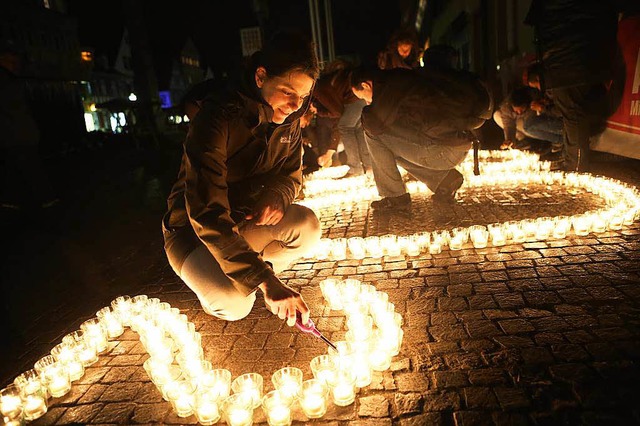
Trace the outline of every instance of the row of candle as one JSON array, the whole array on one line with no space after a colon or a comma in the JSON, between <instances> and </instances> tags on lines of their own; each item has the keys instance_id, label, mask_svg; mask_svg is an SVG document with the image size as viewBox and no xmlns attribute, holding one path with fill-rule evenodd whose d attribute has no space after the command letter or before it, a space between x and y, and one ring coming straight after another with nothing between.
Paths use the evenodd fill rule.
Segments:
<instances>
[{"instance_id":1,"label":"row of candle","mask_svg":"<svg viewBox=\"0 0 640 426\"><path fill-rule=\"evenodd\" d=\"M258 373L246 373L232 380L230 370L213 368L210 362L204 359L200 335L184 314L167 303L144 295L119 297L82 324L80 329L69 334L31 369L21 374L0 393L0 408L6 423L36 420L48 411L48 397L62 397L70 391L72 382L83 376L84 369L97 361L99 353L106 351L109 341L121 335L127 325L137 332L143 345L150 355L143 365L152 380L180 418L195 415L201 424L209 425L218 422L223 415L230 426L250 425L253 421L253 410L261 405L271 426L284 426L291 423L291 407L297 402L308 418L320 418L326 413L329 397L336 405L349 405L354 401L356 389L370 384L371 369L381 371L389 367L391 357L398 352L402 337L401 318L395 314L386 294L379 292L371 285L363 285L357 280L340 281L328 279L321 283L322 292L333 308L347 306L348 341L337 342L338 352L317 356L312 362L313 379L303 380L302 371L294 367L284 367L272 375L273 390L263 396L263 379ZM334 365L330 375L327 365ZM372 330L374 320L379 329ZM389 346L390 337L396 343ZM356 355L362 357L355 363Z\"/></svg>"}]
</instances>

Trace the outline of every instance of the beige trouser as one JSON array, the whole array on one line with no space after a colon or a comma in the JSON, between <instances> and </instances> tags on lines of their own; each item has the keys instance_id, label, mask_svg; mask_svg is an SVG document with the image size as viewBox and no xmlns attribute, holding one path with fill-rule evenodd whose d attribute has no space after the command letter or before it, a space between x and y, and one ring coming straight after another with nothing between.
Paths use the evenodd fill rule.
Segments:
<instances>
[{"instance_id":1,"label":"beige trouser","mask_svg":"<svg viewBox=\"0 0 640 426\"><path fill-rule=\"evenodd\" d=\"M264 260L271 263L275 272L280 273L305 254L319 242L321 235L320 223L313 211L303 206L293 204L287 210L281 221L276 225L258 226L251 222L245 224L238 229L252 249L262 254ZM231 321L242 319L250 313L256 299L255 291L247 296L236 289L230 279L225 275L217 261L205 246L201 245L188 255L179 274L182 280L194 291L206 312L219 318Z\"/></svg>"}]
</instances>

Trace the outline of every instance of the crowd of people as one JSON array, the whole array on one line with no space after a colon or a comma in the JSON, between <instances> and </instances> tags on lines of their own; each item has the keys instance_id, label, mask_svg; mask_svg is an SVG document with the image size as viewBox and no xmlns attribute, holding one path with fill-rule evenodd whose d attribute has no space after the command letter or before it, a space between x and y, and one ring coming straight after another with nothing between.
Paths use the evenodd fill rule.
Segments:
<instances>
[{"instance_id":1,"label":"crowd of people","mask_svg":"<svg viewBox=\"0 0 640 426\"><path fill-rule=\"evenodd\" d=\"M304 175L340 163L349 165L349 176L371 175L381 198L370 203L373 211L396 212L410 208L411 199L398 166L431 189L433 203L451 203L465 180L457 168L467 156L480 128L491 118L504 129L503 149L530 149L527 141L532 139L547 145L545 154L561 156L563 170L588 170L588 140L607 112L600 107L606 95L607 74L602 64L615 49L616 11L609 2L545 2L534 0L527 21L536 27L539 59L524 70L522 82L496 106L495 95L477 74L460 69L458 51L449 45L435 45L423 50L414 31L403 29L396 31L378 55L375 67L340 59L320 67L312 41L303 33L278 32L262 49L252 55L242 76L224 84L205 82L190 92L183 103L191 119L185 141L180 171L168 200L168 209L162 221L166 255L175 273L193 290L207 313L229 321L243 319L252 309L259 289L268 308L291 326L299 313L306 324L310 310L300 294L276 276L319 242L321 234L320 222L312 210L294 202L303 196ZM578 7L582 10L575 20L564 19ZM597 39L586 33L597 27Z\"/></svg>"}]
</instances>

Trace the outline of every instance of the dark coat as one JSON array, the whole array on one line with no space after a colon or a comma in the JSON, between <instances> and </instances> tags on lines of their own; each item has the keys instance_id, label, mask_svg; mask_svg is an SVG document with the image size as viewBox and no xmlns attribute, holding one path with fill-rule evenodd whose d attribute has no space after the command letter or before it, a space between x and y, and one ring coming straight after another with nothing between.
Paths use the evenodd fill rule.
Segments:
<instances>
[{"instance_id":1,"label":"dark coat","mask_svg":"<svg viewBox=\"0 0 640 426\"><path fill-rule=\"evenodd\" d=\"M537 43L543 66L543 83L545 89L551 89L609 81L612 77L612 67L617 47L616 37L617 33L618 9L616 0L533 0L524 22L534 27Z\"/></svg>"},{"instance_id":2,"label":"dark coat","mask_svg":"<svg viewBox=\"0 0 640 426\"><path fill-rule=\"evenodd\" d=\"M419 142L425 139L448 145L461 145L469 143L469 138L463 135L464 132L479 127L486 119L490 118L493 111L491 97L486 88L477 78L467 79L468 74L463 74L453 70L442 73L399 69L377 71L374 75L372 104L363 109L362 121L364 129L369 135L391 134Z\"/></svg>"},{"instance_id":3,"label":"dark coat","mask_svg":"<svg viewBox=\"0 0 640 426\"><path fill-rule=\"evenodd\" d=\"M205 244L239 291L248 294L274 272L239 234L237 225L252 208L263 191L270 191L282 197L285 208L292 203L300 190L302 181L302 142L299 118L308 109L308 101L281 125L270 123L274 111L262 99L248 75L243 83L234 87L219 88L207 96L201 103L201 108L191 123L184 145L184 152L178 177L168 198L168 209L163 219L165 248L172 258L172 265L179 270L187 255L200 244Z\"/></svg>"}]
</instances>

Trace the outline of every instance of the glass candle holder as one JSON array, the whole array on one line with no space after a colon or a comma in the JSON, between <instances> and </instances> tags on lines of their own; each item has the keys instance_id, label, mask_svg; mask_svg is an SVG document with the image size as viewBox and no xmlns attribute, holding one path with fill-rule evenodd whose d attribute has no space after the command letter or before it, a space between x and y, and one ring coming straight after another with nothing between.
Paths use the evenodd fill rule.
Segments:
<instances>
[{"instance_id":1,"label":"glass candle holder","mask_svg":"<svg viewBox=\"0 0 640 426\"><path fill-rule=\"evenodd\" d=\"M129 326L132 315L132 303L130 295L123 295L115 298L110 304L115 314L117 315L124 326Z\"/></svg>"},{"instance_id":2,"label":"glass candle holder","mask_svg":"<svg viewBox=\"0 0 640 426\"><path fill-rule=\"evenodd\" d=\"M228 426L251 426L253 423L253 403L251 398L247 398L245 394L231 394L222 400L221 406L224 418Z\"/></svg>"},{"instance_id":3,"label":"glass candle holder","mask_svg":"<svg viewBox=\"0 0 640 426\"><path fill-rule=\"evenodd\" d=\"M131 302L132 312L135 315L143 313L146 309L149 297L147 295L141 294L142 295L137 295L131 298Z\"/></svg>"},{"instance_id":4,"label":"glass candle holder","mask_svg":"<svg viewBox=\"0 0 640 426\"><path fill-rule=\"evenodd\" d=\"M283 395L278 389L268 392L262 399L262 407L267 419L269 426L289 426L292 422L290 407L293 401L293 400Z\"/></svg>"},{"instance_id":5,"label":"glass candle holder","mask_svg":"<svg viewBox=\"0 0 640 426\"><path fill-rule=\"evenodd\" d=\"M218 403L219 397L215 391L197 391L195 401L195 415L199 423L203 425L211 425L217 422L221 417Z\"/></svg>"},{"instance_id":6,"label":"glass candle holder","mask_svg":"<svg viewBox=\"0 0 640 426\"><path fill-rule=\"evenodd\" d=\"M143 363L143 367L154 384L160 388L169 382L178 380L181 376L182 372L178 366L157 361L150 358Z\"/></svg>"},{"instance_id":7,"label":"glass candle holder","mask_svg":"<svg viewBox=\"0 0 640 426\"><path fill-rule=\"evenodd\" d=\"M303 372L301 369L294 367L284 367L273 373L271 378L274 388L280 392L280 396L291 403L298 397L302 385L303 377Z\"/></svg>"},{"instance_id":8,"label":"glass candle holder","mask_svg":"<svg viewBox=\"0 0 640 426\"><path fill-rule=\"evenodd\" d=\"M3 416L13 420L19 418L22 414L23 409L22 404L22 400L18 389L14 384L10 384L1 390L0 391L0 411Z\"/></svg>"},{"instance_id":9,"label":"glass candle holder","mask_svg":"<svg viewBox=\"0 0 640 426\"><path fill-rule=\"evenodd\" d=\"M114 339L120 336L124 331L124 327L119 317L115 314L113 310L110 306L106 306L97 311L96 315L99 319L106 330L109 339Z\"/></svg>"},{"instance_id":10,"label":"glass candle holder","mask_svg":"<svg viewBox=\"0 0 640 426\"><path fill-rule=\"evenodd\" d=\"M355 384L356 380L355 376L349 370L338 370L332 381L329 383L331 390L332 399L335 405L340 406L347 406L351 404L355 401L356 390L356 386Z\"/></svg>"},{"instance_id":11,"label":"glass candle holder","mask_svg":"<svg viewBox=\"0 0 640 426\"><path fill-rule=\"evenodd\" d=\"M522 227L521 221L508 221L507 226L509 237L513 243L521 243L526 241L526 235Z\"/></svg>"},{"instance_id":12,"label":"glass candle holder","mask_svg":"<svg viewBox=\"0 0 640 426\"><path fill-rule=\"evenodd\" d=\"M330 383L333 379L337 371L338 367L335 359L333 355L324 354L314 357L310 362L310 367L312 371L314 377L324 383Z\"/></svg>"},{"instance_id":13,"label":"glass candle holder","mask_svg":"<svg viewBox=\"0 0 640 426\"><path fill-rule=\"evenodd\" d=\"M85 371L84 366L78 358L76 350L77 342L62 342L52 348L51 353L57 361L61 363L66 367L72 382L78 380L83 376Z\"/></svg>"},{"instance_id":14,"label":"glass candle holder","mask_svg":"<svg viewBox=\"0 0 640 426\"><path fill-rule=\"evenodd\" d=\"M383 256L384 250L380 243L380 238L377 236L369 236L364 238L365 240L365 245L368 256L374 258L379 258Z\"/></svg>"},{"instance_id":15,"label":"glass candle holder","mask_svg":"<svg viewBox=\"0 0 640 426\"><path fill-rule=\"evenodd\" d=\"M246 373L235 378L231 384L231 388L234 394L242 394L251 401L251 407L254 409L260 406L263 392L264 379L259 373Z\"/></svg>"},{"instance_id":16,"label":"glass candle holder","mask_svg":"<svg viewBox=\"0 0 640 426\"><path fill-rule=\"evenodd\" d=\"M180 380L177 385L167 390L167 398L172 405L175 412L178 417L188 417L194 413L195 405L195 394L196 388L188 381L184 380Z\"/></svg>"},{"instance_id":17,"label":"glass candle holder","mask_svg":"<svg viewBox=\"0 0 640 426\"><path fill-rule=\"evenodd\" d=\"M71 389L71 379L68 370L62 363L56 361L55 363L48 366L42 371L41 376L43 384L47 387L49 394L54 397L60 397L66 395Z\"/></svg>"},{"instance_id":18,"label":"glass candle holder","mask_svg":"<svg viewBox=\"0 0 640 426\"><path fill-rule=\"evenodd\" d=\"M42 382L40 375L35 369L29 369L22 373L14 379L14 384L23 398L27 395L36 394L41 394L46 395L46 389Z\"/></svg>"},{"instance_id":19,"label":"glass candle holder","mask_svg":"<svg viewBox=\"0 0 640 426\"><path fill-rule=\"evenodd\" d=\"M301 393L299 401L301 408L306 416L311 419L320 418L326 414L328 406L328 397L329 389L327 385L324 381L315 378L303 381L301 389Z\"/></svg>"},{"instance_id":20,"label":"glass candle holder","mask_svg":"<svg viewBox=\"0 0 640 426\"><path fill-rule=\"evenodd\" d=\"M328 278L320 281L319 285L324 299L328 302L329 306L332 310L341 310L343 306L340 292L339 287L340 280Z\"/></svg>"},{"instance_id":21,"label":"glass candle holder","mask_svg":"<svg viewBox=\"0 0 640 426\"><path fill-rule=\"evenodd\" d=\"M366 255L366 250L365 241L363 237L352 237L347 240L347 245L352 258L357 259L363 259Z\"/></svg>"},{"instance_id":22,"label":"glass candle holder","mask_svg":"<svg viewBox=\"0 0 640 426\"><path fill-rule=\"evenodd\" d=\"M209 393L215 394L217 399L220 400L226 397L230 394L231 378L231 372L226 369L212 369L212 370L205 372L199 381L199 386L206 390Z\"/></svg>"},{"instance_id":23,"label":"glass candle holder","mask_svg":"<svg viewBox=\"0 0 640 426\"><path fill-rule=\"evenodd\" d=\"M483 248L487 247L488 238L489 236L488 231L486 227L482 225L475 225L470 227L470 238L475 249L476 248Z\"/></svg>"},{"instance_id":24,"label":"glass candle holder","mask_svg":"<svg viewBox=\"0 0 640 426\"><path fill-rule=\"evenodd\" d=\"M48 410L47 399L45 393L39 392L41 393L28 394L23 396L23 411L24 419L28 421L36 420L44 415Z\"/></svg>"},{"instance_id":25,"label":"glass candle holder","mask_svg":"<svg viewBox=\"0 0 640 426\"><path fill-rule=\"evenodd\" d=\"M82 323L80 327L84 334L84 340L92 344L96 347L96 351L100 353L104 352L108 346L108 337L106 329L102 323L99 318L95 317L87 320Z\"/></svg>"}]
</instances>

